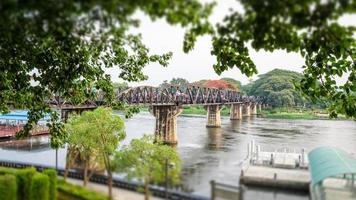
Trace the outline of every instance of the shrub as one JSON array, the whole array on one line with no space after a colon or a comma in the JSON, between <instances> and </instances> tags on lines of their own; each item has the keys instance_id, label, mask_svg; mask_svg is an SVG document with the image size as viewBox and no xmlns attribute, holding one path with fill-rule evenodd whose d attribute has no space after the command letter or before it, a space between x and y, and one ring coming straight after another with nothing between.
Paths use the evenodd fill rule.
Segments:
<instances>
[{"instance_id":1,"label":"shrub","mask_svg":"<svg viewBox=\"0 0 356 200\"><path fill-rule=\"evenodd\" d=\"M0 167L0 175L9 174L16 175L18 171L17 169L12 168Z\"/></svg>"},{"instance_id":2,"label":"shrub","mask_svg":"<svg viewBox=\"0 0 356 200\"><path fill-rule=\"evenodd\" d=\"M38 173L33 176L32 181L31 187L30 200L49 200L49 178L47 175L39 173Z\"/></svg>"},{"instance_id":3,"label":"shrub","mask_svg":"<svg viewBox=\"0 0 356 200\"><path fill-rule=\"evenodd\" d=\"M49 178L49 200L57 200L57 174L56 170L52 169L47 169L43 171L43 174L46 174Z\"/></svg>"},{"instance_id":4,"label":"shrub","mask_svg":"<svg viewBox=\"0 0 356 200\"><path fill-rule=\"evenodd\" d=\"M36 173L36 169L34 168L29 168L25 169L22 169L17 171L17 176L18 194L18 199L21 200L28 200L30 199L31 191L32 178Z\"/></svg>"},{"instance_id":5,"label":"shrub","mask_svg":"<svg viewBox=\"0 0 356 200\"><path fill-rule=\"evenodd\" d=\"M17 200L17 186L16 179L15 175L7 174L3 175L0 175L0 199L3 200Z\"/></svg>"}]
</instances>

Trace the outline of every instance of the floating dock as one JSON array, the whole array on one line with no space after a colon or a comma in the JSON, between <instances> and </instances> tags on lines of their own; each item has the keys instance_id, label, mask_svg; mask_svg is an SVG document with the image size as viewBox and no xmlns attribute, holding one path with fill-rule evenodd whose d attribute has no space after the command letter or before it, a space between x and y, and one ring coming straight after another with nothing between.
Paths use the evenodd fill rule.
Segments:
<instances>
[{"instance_id":1,"label":"floating dock","mask_svg":"<svg viewBox=\"0 0 356 200\"><path fill-rule=\"evenodd\" d=\"M298 151L285 148L279 149L272 151L261 151L260 145L256 145L254 141L248 144L248 154L242 168L240 179L240 183L247 185L281 188L282 189L290 189L308 191L311 179L308 169L308 159L304 148L299 153Z\"/></svg>"},{"instance_id":2,"label":"floating dock","mask_svg":"<svg viewBox=\"0 0 356 200\"><path fill-rule=\"evenodd\" d=\"M308 170L298 169L290 169L276 168L264 166L251 166L246 169L242 171L240 178L240 183L247 185L261 186L266 187L271 187L285 189L291 189L298 190L309 191L310 177Z\"/></svg>"}]
</instances>

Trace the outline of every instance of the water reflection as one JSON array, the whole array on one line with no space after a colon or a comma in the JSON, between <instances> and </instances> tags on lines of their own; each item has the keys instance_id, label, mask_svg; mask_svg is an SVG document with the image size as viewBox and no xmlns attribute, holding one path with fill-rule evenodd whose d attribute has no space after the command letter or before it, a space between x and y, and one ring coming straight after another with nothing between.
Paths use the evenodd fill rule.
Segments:
<instances>
[{"instance_id":1,"label":"water reflection","mask_svg":"<svg viewBox=\"0 0 356 200\"><path fill-rule=\"evenodd\" d=\"M206 148L209 150L220 150L222 147L223 146L222 141L222 132L221 128L207 128L208 139L207 142Z\"/></svg>"},{"instance_id":2,"label":"water reflection","mask_svg":"<svg viewBox=\"0 0 356 200\"><path fill-rule=\"evenodd\" d=\"M232 130L231 131L233 132L240 133L240 132L242 125L242 120L230 120L230 123L229 123Z\"/></svg>"},{"instance_id":3,"label":"water reflection","mask_svg":"<svg viewBox=\"0 0 356 200\"><path fill-rule=\"evenodd\" d=\"M46 151L50 149L49 142L49 137L47 136L35 136L28 138L19 140L15 140L1 141L0 144L0 148L5 150L20 151L36 152L41 151Z\"/></svg>"}]
</instances>

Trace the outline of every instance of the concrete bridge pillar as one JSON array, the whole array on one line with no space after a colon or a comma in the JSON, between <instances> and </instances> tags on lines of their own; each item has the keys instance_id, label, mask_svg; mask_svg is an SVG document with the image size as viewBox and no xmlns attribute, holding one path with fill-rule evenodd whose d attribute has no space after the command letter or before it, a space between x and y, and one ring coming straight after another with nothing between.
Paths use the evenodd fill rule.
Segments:
<instances>
[{"instance_id":1,"label":"concrete bridge pillar","mask_svg":"<svg viewBox=\"0 0 356 200\"><path fill-rule=\"evenodd\" d=\"M156 140L158 140L162 141L167 144L174 145L178 143L177 132L177 123L176 121L177 117L182 111L183 110L181 106L169 105L157 105L150 107L150 112L156 119L155 132L155 136Z\"/></svg>"},{"instance_id":2,"label":"concrete bridge pillar","mask_svg":"<svg viewBox=\"0 0 356 200\"><path fill-rule=\"evenodd\" d=\"M236 104L231 104L230 111L230 120L240 120L242 117L242 105L238 103Z\"/></svg>"},{"instance_id":3,"label":"concrete bridge pillar","mask_svg":"<svg viewBox=\"0 0 356 200\"><path fill-rule=\"evenodd\" d=\"M242 111L242 115L245 116L250 116L251 114L251 107L250 103L244 103L243 106Z\"/></svg>"},{"instance_id":4,"label":"concrete bridge pillar","mask_svg":"<svg viewBox=\"0 0 356 200\"><path fill-rule=\"evenodd\" d=\"M252 103L251 106L251 114L253 115L257 115L257 104L256 103Z\"/></svg>"},{"instance_id":5,"label":"concrete bridge pillar","mask_svg":"<svg viewBox=\"0 0 356 200\"><path fill-rule=\"evenodd\" d=\"M224 107L221 105L207 105L209 106L205 106L205 108L207 111L207 123L206 127L221 127L221 109Z\"/></svg>"}]
</instances>

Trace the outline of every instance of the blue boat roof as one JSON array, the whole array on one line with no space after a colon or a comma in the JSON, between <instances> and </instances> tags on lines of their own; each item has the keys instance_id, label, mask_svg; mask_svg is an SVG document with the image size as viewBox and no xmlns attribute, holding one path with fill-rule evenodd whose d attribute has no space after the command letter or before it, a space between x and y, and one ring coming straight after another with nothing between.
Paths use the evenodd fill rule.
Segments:
<instances>
[{"instance_id":1,"label":"blue boat roof","mask_svg":"<svg viewBox=\"0 0 356 200\"><path fill-rule=\"evenodd\" d=\"M11 120L24 121L28 121L28 111L24 110L16 110L14 111L9 112L11 113L4 114L0 114L0 120ZM49 115L48 114L40 121L44 121L50 119Z\"/></svg>"}]
</instances>

